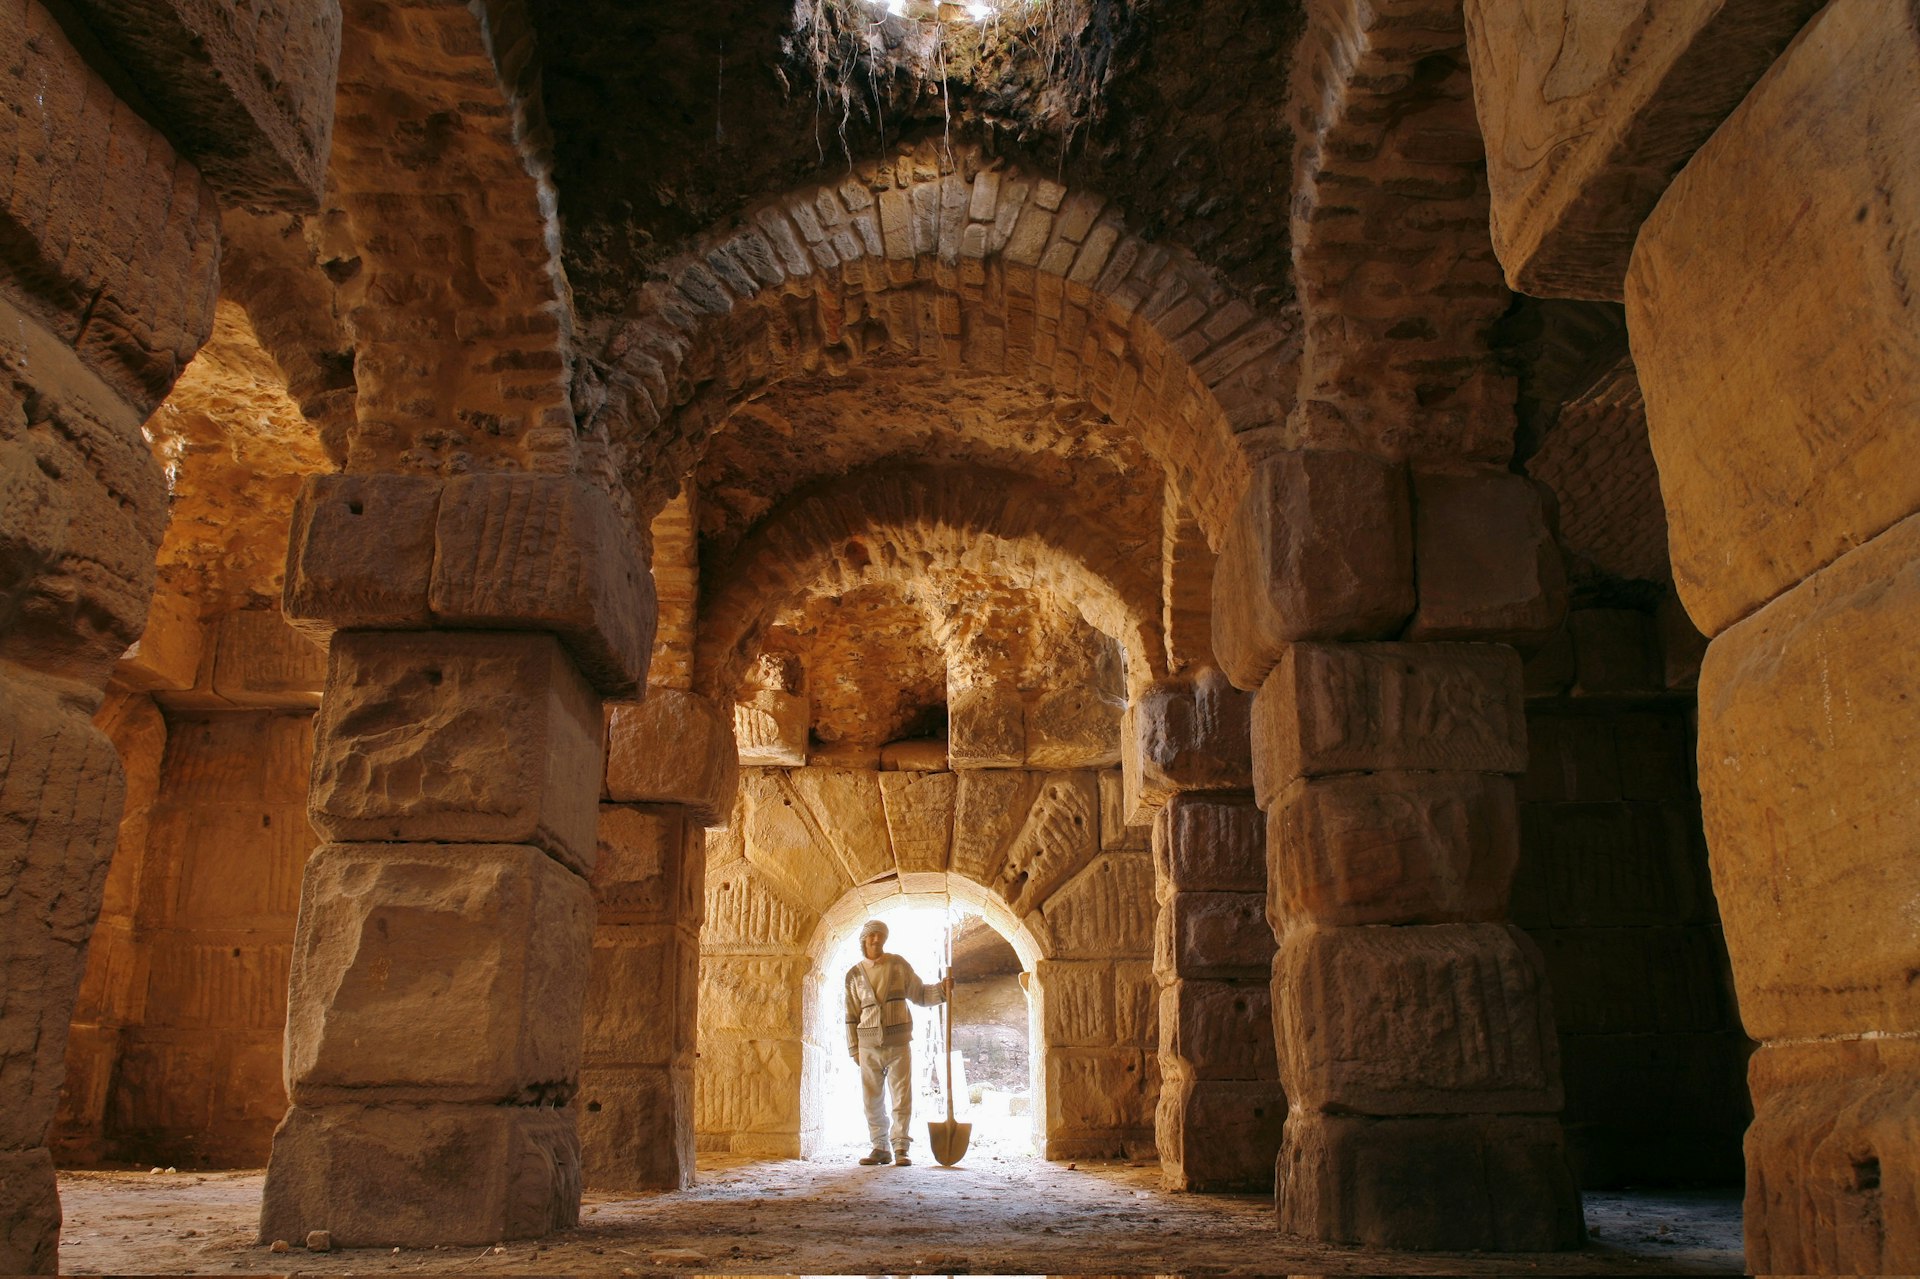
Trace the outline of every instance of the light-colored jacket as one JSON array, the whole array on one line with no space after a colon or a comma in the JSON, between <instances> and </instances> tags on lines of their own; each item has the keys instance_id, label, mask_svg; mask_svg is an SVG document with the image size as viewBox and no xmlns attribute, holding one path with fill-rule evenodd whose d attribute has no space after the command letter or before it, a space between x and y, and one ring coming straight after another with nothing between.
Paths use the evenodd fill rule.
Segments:
<instances>
[{"instance_id":1,"label":"light-colored jacket","mask_svg":"<svg viewBox=\"0 0 1920 1279\"><path fill-rule=\"evenodd\" d=\"M848 1051L857 1054L860 1043L889 1045L909 1043L912 1035L912 1016L907 1001L927 1007L939 1005L946 1000L941 984L923 984L905 958L885 951L875 963L872 983L867 978L864 961L854 963L845 976Z\"/></svg>"}]
</instances>

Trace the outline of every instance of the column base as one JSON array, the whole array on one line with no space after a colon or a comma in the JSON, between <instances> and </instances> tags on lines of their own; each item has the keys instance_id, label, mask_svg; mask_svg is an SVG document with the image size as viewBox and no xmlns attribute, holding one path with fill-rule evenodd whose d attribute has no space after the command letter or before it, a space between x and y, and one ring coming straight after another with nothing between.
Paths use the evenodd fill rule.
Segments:
<instances>
[{"instance_id":1,"label":"column base","mask_svg":"<svg viewBox=\"0 0 1920 1279\"><path fill-rule=\"evenodd\" d=\"M0 1152L0 1274L56 1274L61 1215L56 1187L54 1167L49 1149Z\"/></svg>"},{"instance_id":2,"label":"column base","mask_svg":"<svg viewBox=\"0 0 1920 1279\"><path fill-rule=\"evenodd\" d=\"M684 1190L694 1184L695 1166L692 1069L683 1066L585 1067L574 1105L579 1120L584 1184L597 1191Z\"/></svg>"},{"instance_id":3,"label":"column base","mask_svg":"<svg viewBox=\"0 0 1920 1279\"><path fill-rule=\"evenodd\" d=\"M277 1130L263 1198L260 1240L302 1240L310 1230L329 1230L336 1246L422 1246L436 1244L481 1244L537 1236L578 1224L581 1191L580 1146L572 1109L441 1103L291 1107Z\"/></svg>"},{"instance_id":4,"label":"column base","mask_svg":"<svg viewBox=\"0 0 1920 1279\"><path fill-rule=\"evenodd\" d=\"M1161 1183L1167 1190L1188 1192L1271 1191L1276 1157L1288 1108L1279 1082L1191 1080L1171 1076L1164 1078L1157 1109L1156 1143L1161 1163Z\"/></svg>"},{"instance_id":5,"label":"column base","mask_svg":"<svg viewBox=\"0 0 1920 1279\"><path fill-rule=\"evenodd\" d=\"M1299 1113L1289 1115L1274 1177L1280 1230L1321 1242L1401 1250L1527 1252L1577 1249L1586 1239L1578 1193L1567 1163L1559 1120L1551 1116L1424 1116L1388 1118Z\"/></svg>"}]
</instances>

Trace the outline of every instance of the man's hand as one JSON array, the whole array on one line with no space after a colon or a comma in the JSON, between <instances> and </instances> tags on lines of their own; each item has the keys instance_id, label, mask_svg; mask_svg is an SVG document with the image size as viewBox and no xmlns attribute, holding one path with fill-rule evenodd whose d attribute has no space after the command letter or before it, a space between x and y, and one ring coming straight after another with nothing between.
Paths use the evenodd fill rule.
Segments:
<instances>
[{"instance_id":1,"label":"man's hand","mask_svg":"<svg viewBox=\"0 0 1920 1279\"><path fill-rule=\"evenodd\" d=\"M944 998L950 999L953 988L953 979L950 972L942 980L942 989Z\"/></svg>"}]
</instances>

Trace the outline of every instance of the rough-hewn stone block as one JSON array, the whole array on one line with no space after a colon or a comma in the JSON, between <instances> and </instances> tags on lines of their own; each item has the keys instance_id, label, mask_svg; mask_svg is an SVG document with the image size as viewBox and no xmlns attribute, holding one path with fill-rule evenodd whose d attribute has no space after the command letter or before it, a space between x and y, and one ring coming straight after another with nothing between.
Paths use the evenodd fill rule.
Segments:
<instances>
[{"instance_id":1,"label":"rough-hewn stone block","mask_svg":"<svg viewBox=\"0 0 1920 1279\"><path fill-rule=\"evenodd\" d=\"M11 52L0 72L0 152L15 157L0 180L0 256L13 298L39 318L143 418L155 408L212 330L218 284L219 212L213 192L197 170L90 68L46 7L30 0L0 9L0 48Z\"/></svg>"},{"instance_id":2,"label":"rough-hewn stone block","mask_svg":"<svg viewBox=\"0 0 1920 1279\"><path fill-rule=\"evenodd\" d=\"M605 493L573 477L503 472L462 476L446 482L438 508L429 599L438 626L551 631L564 641L584 675L606 696L628 695L644 684L653 643L657 607L649 564L631 520L622 519Z\"/></svg>"},{"instance_id":3,"label":"rough-hewn stone block","mask_svg":"<svg viewBox=\"0 0 1920 1279\"><path fill-rule=\"evenodd\" d=\"M606 795L616 802L674 804L688 807L707 826L724 826L730 817L740 776L731 720L716 703L695 693L653 687L643 702L612 704L607 709Z\"/></svg>"},{"instance_id":4,"label":"rough-hewn stone block","mask_svg":"<svg viewBox=\"0 0 1920 1279\"><path fill-rule=\"evenodd\" d=\"M641 807L603 803L600 809L596 857L590 879L601 923L675 923L696 928L702 921L705 842L699 827L678 806Z\"/></svg>"},{"instance_id":5,"label":"rough-hewn stone block","mask_svg":"<svg viewBox=\"0 0 1920 1279\"><path fill-rule=\"evenodd\" d=\"M1904 1274L1920 1270L1920 1114L1920 1055L1911 1039L1813 1042L1762 1047L1749 1064L1755 1118L1744 1139L1748 1173L1744 1217L1747 1264L1760 1274Z\"/></svg>"},{"instance_id":6,"label":"rough-hewn stone block","mask_svg":"<svg viewBox=\"0 0 1920 1279\"><path fill-rule=\"evenodd\" d=\"M1718 935L1704 927L1558 928L1541 934L1539 945L1553 991L1556 1022L1568 1033L1616 1033L1640 1031L1692 1032L1723 1029L1730 1024Z\"/></svg>"},{"instance_id":7,"label":"rough-hewn stone block","mask_svg":"<svg viewBox=\"0 0 1920 1279\"><path fill-rule=\"evenodd\" d=\"M331 646L327 693L316 723L310 811L314 828L334 840L537 844L585 875L592 869L601 770L601 715L597 699L555 640L545 634L438 632L338 632Z\"/></svg>"},{"instance_id":8,"label":"rough-hewn stone block","mask_svg":"<svg viewBox=\"0 0 1920 1279\"><path fill-rule=\"evenodd\" d=\"M1560 625L1567 608L1567 585L1562 556L1548 525L1540 487L1528 478L1503 471L1466 475L1416 473L1413 483L1417 606L1406 634L1412 640L1474 640L1533 647L1545 641Z\"/></svg>"},{"instance_id":9,"label":"rough-hewn stone block","mask_svg":"<svg viewBox=\"0 0 1920 1279\"><path fill-rule=\"evenodd\" d=\"M114 668L114 681L122 687L137 691L180 690L192 689L200 666L205 639L195 603L180 594L164 591L154 595L148 611L146 626L138 640L124 653Z\"/></svg>"},{"instance_id":10,"label":"rough-hewn stone block","mask_svg":"<svg viewBox=\"0 0 1920 1279\"><path fill-rule=\"evenodd\" d=\"M1156 873L1156 894L1163 903L1174 892L1264 893L1267 881L1267 822L1250 796L1187 793L1174 796L1156 815L1151 841Z\"/></svg>"},{"instance_id":11,"label":"rough-hewn stone block","mask_svg":"<svg viewBox=\"0 0 1920 1279\"><path fill-rule=\"evenodd\" d=\"M1074 686L1051 691L1029 702L1025 711L1026 761L1032 767L1051 769L1097 769L1113 766L1121 761L1120 732L1125 704L1088 687Z\"/></svg>"},{"instance_id":12,"label":"rough-hewn stone block","mask_svg":"<svg viewBox=\"0 0 1920 1279\"><path fill-rule=\"evenodd\" d=\"M1286 1097L1277 1083L1269 1081L1196 1080L1175 1075L1164 1078L1156 1111L1156 1144L1160 1155L1161 1183L1165 1189L1185 1192L1270 1191L1287 1111Z\"/></svg>"},{"instance_id":13,"label":"rough-hewn stone block","mask_svg":"<svg viewBox=\"0 0 1920 1279\"><path fill-rule=\"evenodd\" d=\"M1640 233L1626 287L1629 325L1667 512L1676 588L1699 628L1712 637L1802 579L1920 508L1920 467L1912 466L1910 425L1920 413L1920 297L1904 282L1920 243L1920 92L1920 49L1910 8L1894 0L1841 0L1824 8L1675 180ZM1785 5L1803 15L1815 5Z\"/></svg>"},{"instance_id":14,"label":"rough-hewn stone block","mask_svg":"<svg viewBox=\"0 0 1920 1279\"><path fill-rule=\"evenodd\" d=\"M581 1188L580 1147L572 1110L543 1107L436 1104L345 1104L320 1107L294 1106L277 1129L262 1204L260 1241L304 1239L310 1230L329 1230L334 1247L477 1245L542 1235L577 1224Z\"/></svg>"},{"instance_id":15,"label":"rough-hewn stone block","mask_svg":"<svg viewBox=\"0 0 1920 1279\"><path fill-rule=\"evenodd\" d=\"M695 1166L693 1115L693 1077L691 1067L589 1067L582 1070L581 1087L574 1106L578 1116L584 1188L599 1191L684 1190L693 1185Z\"/></svg>"},{"instance_id":16,"label":"rough-hewn stone block","mask_svg":"<svg viewBox=\"0 0 1920 1279\"><path fill-rule=\"evenodd\" d=\"M1913 928L1906 904L1920 897L1920 788L1901 762L1920 758L1920 697L1916 697L1912 638L1920 624L1920 518L1915 516L1843 558L1713 641L1702 669L1700 694L1700 778L1706 835L1743 1019L1751 1036L1767 1039L1878 1030L1920 1031L1920 983L1914 982Z\"/></svg>"},{"instance_id":17,"label":"rough-hewn stone block","mask_svg":"<svg viewBox=\"0 0 1920 1279\"><path fill-rule=\"evenodd\" d=\"M1230 791L1250 789L1252 778L1250 714L1252 698L1232 686L1221 672L1208 668L1189 681L1163 681L1150 686L1127 708L1122 731L1122 767L1129 821L1147 825L1152 812L1180 791Z\"/></svg>"},{"instance_id":18,"label":"rough-hewn stone block","mask_svg":"<svg viewBox=\"0 0 1920 1279\"><path fill-rule=\"evenodd\" d=\"M1213 980L1258 978L1268 972L1275 946L1274 935L1267 921L1265 897L1258 893L1176 892L1162 898L1155 929L1154 971L1163 982L1180 978Z\"/></svg>"},{"instance_id":19,"label":"rough-hewn stone block","mask_svg":"<svg viewBox=\"0 0 1920 1279\"><path fill-rule=\"evenodd\" d=\"M1109 1047L1117 1042L1113 963L1106 961L1070 961L1042 960L1036 965L1033 978L1038 987L1043 1043L1053 1047Z\"/></svg>"},{"instance_id":20,"label":"rough-hewn stone block","mask_svg":"<svg viewBox=\"0 0 1920 1279\"><path fill-rule=\"evenodd\" d=\"M1441 644L1298 644L1289 647L1256 698L1253 715L1255 791L1262 808L1269 808L1295 779L1341 772L1391 770L1460 770L1519 774L1528 767L1520 659L1512 649L1497 645Z\"/></svg>"},{"instance_id":21,"label":"rough-hewn stone block","mask_svg":"<svg viewBox=\"0 0 1920 1279\"><path fill-rule=\"evenodd\" d=\"M531 847L416 845L323 845L308 862L302 894L287 1012L287 1074L293 1099L300 1106L367 1098L497 1103L565 1100L577 1075L593 913L592 894L583 880Z\"/></svg>"},{"instance_id":22,"label":"rough-hewn stone block","mask_svg":"<svg viewBox=\"0 0 1920 1279\"><path fill-rule=\"evenodd\" d=\"M283 590L283 609L289 620L319 635L338 629L427 629L431 624L429 594L434 552L434 533L443 483L435 477L398 474L326 474L307 477L296 499L289 531L288 561Z\"/></svg>"},{"instance_id":23,"label":"rough-hewn stone block","mask_svg":"<svg viewBox=\"0 0 1920 1279\"><path fill-rule=\"evenodd\" d=\"M697 1134L726 1133L734 1138L733 1149L748 1152L769 1146L740 1139L757 1137L793 1140L799 1130L804 1047L797 1038L724 1038L712 1044L702 1043L695 1071L695 1118Z\"/></svg>"},{"instance_id":24,"label":"rough-hewn stone block","mask_svg":"<svg viewBox=\"0 0 1920 1279\"><path fill-rule=\"evenodd\" d=\"M171 138L185 150L225 203L308 212L319 206L330 142L342 18L337 0L275 0L241 12L215 0L75 0L89 28L163 117Z\"/></svg>"},{"instance_id":25,"label":"rough-hewn stone block","mask_svg":"<svg viewBox=\"0 0 1920 1279\"><path fill-rule=\"evenodd\" d=\"M595 1065L692 1066L696 1030L699 958L697 932L675 925L600 925L592 931L591 969L587 977L582 1042L584 1060Z\"/></svg>"},{"instance_id":26,"label":"rough-hewn stone block","mask_svg":"<svg viewBox=\"0 0 1920 1279\"><path fill-rule=\"evenodd\" d=\"M1096 1135L1123 1142L1127 1133L1151 1134L1155 1122L1154 1105L1157 1096L1158 1074L1150 1065L1151 1055L1132 1048L1048 1048L1045 1073L1048 1158L1057 1158L1052 1146L1052 1138ZM1123 1147L1115 1146L1112 1152L1120 1154Z\"/></svg>"},{"instance_id":27,"label":"rough-hewn stone block","mask_svg":"<svg viewBox=\"0 0 1920 1279\"><path fill-rule=\"evenodd\" d=\"M852 884L865 884L897 872L879 775L873 771L812 768L791 770L784 775L794 795L805 804Z\"/></svg>"},{"instance_id":28,"label":"rough-hewn stone block","mask_svg":"<svg viewBox=\"0 0 1920 1279\"><path fill-rule=\"evenodd\" d=\"M1412 528L1406 476L1400 467L1359 453L1291 451L1260 460L1227 533L1213 579L1213 647L1229 677L1243 690L1256 690L1289 644L1301 640L1378 639L1396 633L1414 609Z\"/></svg>"},{"instance_id":29,"label":"rough-hewn stone block","mask_svg":"<svg viewBox=\"0 0 1920 1279\"><path fill-rule=\"evenodd\" d=\"M62 1216L57 1194L54 1166L50 1152L44 1148L0 1151L0 1271L12 1274L57 1274L57 1253Z\"/></svg>"},{"instance_id":30,"label":"rough-hewn stone block","mask_svg":"<svg viewBox=\"0 0 1920 1279\"><path fill-rule=\"evenodd\" d=\"M1562 1105L1556 1036L1538 952L1519 930L1487 923L1396 928L1297 929L1287 937L1275 962L1273 986L1275 1021L1288 1093L1296 1107L1377 1115L1554 1112Z\"/></svg>"},{"instance_id":31,"label":"rough-hewn stone block","mask_svg":"<svg viewBox=\"0 0 1920 1279\"><path fill-rule=\"evenodd\" d=\"M318 707L327 673L327 647L288 625L277 610L254 610L225 614L215 626L211 690L216 698L235 707L258 709L298 709Z\"/></svg>"},{"instance_id":32,"label":"rough-hewn stone block","mask_svg":"<svg viewBox=\"0 0 1920 1279\"><path fill-rule=\"evenodd\" d=\"M733 706L733 725L738 761L741 766L765 766L798 767L806 764L811 712L810 700L798 694L776 691L760 691Z\"/></svg>"},{"instance_id":33,"label":"rough-hewn stone block","mask_svg":"<svg viewBox=\"0 0 1920 1279\"><path fill-rule=\"evenodd\" d=\"M948 865L953 836L957 776L952 773L881 773L879 780L889 839L900 874L944 872Z\"/></svg>"},{"instance_id":34,"label":"rough-hewn stone block","mask_svg":"<svg viewBox=\"0 0 1920 1279\"><path fill-rule=\"evenodd\" d=\"M1057 958L1145 958L1151 955L1154 906L1151 858L1138 853L1102 853L1025 920L1043 940L1043 949Z\"/></svg>"},{"instance_id":35,"label":"rough-hewn stone block","mask_svg":"<svg viewBox=\"0 0 1920 1279\"><path fill-rule=\"evenodd\" d=\"M1267 902L1276 929L1298 920L1330 926L1498 921L1506 916L1509 888L1519 856L1519 833L1511 780L1485 773L1420 773L1392 771L1301 779L1282 793L1269 814Z\"/></svg>"},{"instance_id":36,"label":"rough-hewn stone block","mask_svg":"<svg viewBox=\"0 0 1920 1279\"><path fill-rule=\"evenodd\" d=\"M79 711L48 690L15 679L0 678L0 1094L9 1100L0 1110L0 1151L43 1146L64 1076L65 1043L87 942L97 917L124 796L123 774L111 741Z\"/></svg>"},{"instance_id":37,"label":"rough-hewn stone block","mask_svg":"<svg viewBox=\"0 0 1920 1279\"><path fill-rule=\"evenodd\" d=\"M1818 0L1695 0L1658 7L1623 6L1599 10L1572 0L1469 0L1465 10L1475 98L1486 146L1494 245L1512 289L1534 296L1619 299L1636 235L1667 186L1819 5Z\"/></svg>"},{"instance_id":38,"label":"rough-hewn stone block","mask_svg":"<svg viewBox=\"0 0 1920 1279\"><path fill-rule=\"evenodd\" d=\"M952 769L1020 768L1024 763L1026 748L1025 708L1017 689L1009 683L991 683L951 689L949 699L949 759Z\"/></svg>"},{"instance_id":39,"label":"rough-hewn stone block","mask_svg":"<svg viewBox=\"0 0 1920 1279\"><path fill-rule=\"evenodd\" d=\"M1274 1023L1268 988L1261 982L1171 980L1161 987L1159 1013L1161 1056L1175 1061L1185 1077L1215 1080L1271 1080L1279 1077L1275 1054Z\"/></svg>"},{"instance_id":40,"label":"rough-hewn stone block","mask_svg":"<svg viewBox=\"0 0 1920 1279\"><path fill-rule=\"evenodd\" d=\"M1576 696L1651 694L1665 689L1651 618L1636 609L1578 609L1568 617L1568 627L1574 642L1576 657L1576 681L1573 691Z\"/></svg>"},{"instance_id":41,"label":"rough-hewn stone block","mask_svg":"<svg viewBox=\"0 0 1920 1279\"><path fill-rule=\"evenodd\" d=\"M1281 1231L1326 1242L1386 1249L1446 1251L1549 1251L1576 1248L1586 1241L1579 1198L1567 1163L1560 1123L1551 1116L1418 1116L1387 1118L1294 1112L1288 1119L1274 1179Z\"/></svg>"},{"instance_id":42,"label":"rough-hewn stone block","mask_svg":"<svg viewBox=\"0 0 1920 1279\"><path fill-rule=\"evenodd\" d=\"M1523 865L1515 884L1516 897L1523 877L1538 897L1544 921L1560 927L1597 926L1640 926L1702 922L1710 917L1711 897L1704 876L1704 852L1696 809L1686 801L1535 804L1523 806Z\"/></svg>"},{"instance_id":43,"label":"rough-hewn stone block","mask_svg":"<svg viewBox=\"0 0 1920 1279\"><path fill-rule=\"evenodd\" d=\"M1128 820L1124 777L1120 769L1107 769L1098 774L1101 809L1100 834L1102 850L1142 851L1150 847L1152 825L1131 824Z\"/></svg>"}]
</instances>

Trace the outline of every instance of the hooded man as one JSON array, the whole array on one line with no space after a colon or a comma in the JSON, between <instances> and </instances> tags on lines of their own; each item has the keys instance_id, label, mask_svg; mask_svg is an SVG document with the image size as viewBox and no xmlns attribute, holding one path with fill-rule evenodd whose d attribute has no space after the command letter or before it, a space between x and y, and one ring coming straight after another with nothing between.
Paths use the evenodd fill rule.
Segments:
<instances>
[{"instance_id":1,"label":"hooded man","mask_svg":"<svg viewBox=\"0 0 1920 1279\"><path fill-rule=\"evenodd\" d=\"M869 920L861 932L862 958L845 973L848 1052L860 1066L862 1091L871 1144L870 1153L859 1160L860 1165L909 1164L912 1089L911 1044L914 1023L907 1001L928 1007L944 1003L951 992L951 974L932 986L923 983L905 959L884 949L889 930L884 921ZM891 1130L888 1125L888 1093L891 1101Z\"/></svg>"}]
</instances>

